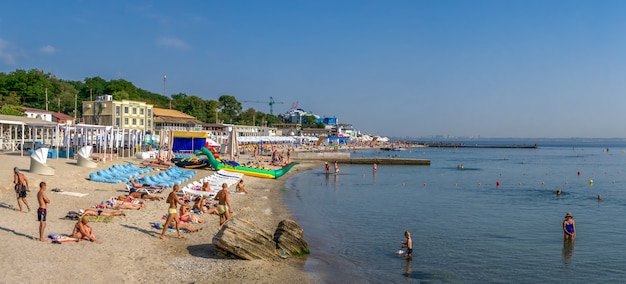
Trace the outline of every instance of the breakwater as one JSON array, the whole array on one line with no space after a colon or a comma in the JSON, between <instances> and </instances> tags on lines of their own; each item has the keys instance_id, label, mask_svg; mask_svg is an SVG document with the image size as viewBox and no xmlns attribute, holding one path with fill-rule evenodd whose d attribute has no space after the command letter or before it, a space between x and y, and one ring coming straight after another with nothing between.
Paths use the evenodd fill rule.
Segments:
<instances>
[{"instance_id":1,"label":"breakwater","mask_svg":"<svg viewBox=\"0 0 626 284\"><path fill-rule=\"evenodd\" d=\"M453 143L426 143L422 145L427 147L438 148L496 148L513 149L517 148L522 149L538 149L538 144L528 145L477 145L479 144L473 145Z\"/></svg>"}]
</instances>

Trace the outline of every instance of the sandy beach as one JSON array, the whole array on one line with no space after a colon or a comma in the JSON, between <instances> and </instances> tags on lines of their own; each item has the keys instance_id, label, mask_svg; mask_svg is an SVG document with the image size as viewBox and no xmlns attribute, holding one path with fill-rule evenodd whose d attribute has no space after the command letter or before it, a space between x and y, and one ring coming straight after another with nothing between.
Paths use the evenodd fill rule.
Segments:
<instances>
[{"instance_id":1,"label":"sandy beach","mask_svg":"<svg viewBox=\"0 0 626 284\"><path fill-rule=\"evenodd\" d=\"M0 253L3 257L0 264L4 269L0 282L5 283L25 282L30 283L81 283L87 281L96 283L113 282L136 283L169 283L173 282L216 283L226 280L232 283L314 283L314 279L302 271L305 258L292 258L268 261L258 260L251 261L220 258L216 256L211 242L218 229L218 217L214 215L200 215L207 223L191 225L203 228L198 233L184 233L185 239L177 239L175 232L168 232L169 240L159 240L160 231L151 227L150 222L160 222L167 211L167 204L162 201L147 201L147 207L140 210L126 210L126 216L118 216L110 223L90 222L100 243L87 242L54 244L49 242L43 243L38 241L37 202L36 195L40 181L45 181L48 186L47 195L51 202L48 207L46 234L70 234L76 221L64 220L68 211L90 208L111 196L123 195L126 191L124 184L112 184L87 181L90 172L109 167L117 163L132 163L139 164L139 160L129 158L112 160L101 164L97 169L81 168L72 159L48 159L48 164L56 169L55 176L45 176L29 173L30 158L16 153L0 154L3 161L0 165L0 241L5 244L0 248ZM282 202L282 187L287 178L316 165L304 163L296 166L285 176L277 180L248 177L243 178L251 195L231 194L233 218L246 219L273 233L279 221L292 217ZM31 209L29 213L19 213L13 186L13 169L17 165L28 178L30 189L27 199ZM199 170L192 180L198 180L214 172L207 170ZM159 195L165 197L170 192L171 187ZM53 192L52 189L61 189L61 193Z\"/></svg>"}]
</instances>

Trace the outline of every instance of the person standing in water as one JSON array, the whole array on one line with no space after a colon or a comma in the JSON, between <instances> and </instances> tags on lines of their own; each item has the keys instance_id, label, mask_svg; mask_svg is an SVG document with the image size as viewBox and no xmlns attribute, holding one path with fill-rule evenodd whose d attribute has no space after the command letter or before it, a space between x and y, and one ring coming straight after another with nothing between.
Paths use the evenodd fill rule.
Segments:
<instances>
[{"instance_id":1,"label":"person standing in water","mask_svg":"<svg viewBox=\"0 0 626 284\"><path fill-rule=\"evenodd\" d=\"M573 240L576 236L575 222L571 213L572 212L567 212L565 219L563 222L563 226L564 236L565 239L571 239Z\"/></svg>"},{"instance_id":2,"label":"person standing in water","mask_svg":"<svg viewBox=\"0 0 626 284\"><path fill-rule=\"evenodd\" d=\"M407 258L412 256L412 241L411 236L409 231L405 231L404 234L405 238L406 236L406 241L401 243L403 248L407 248L407 250L405 254L405 258L406 256Z\"/></svg>"},{"instance_id":3,"label":"person standing in water","mask_svg":"<svg viewBox=\"0 0 626 284\"><path fill-rule=\"evenodd\" d=\"M338 162L336 159L334 162L334 166L335 174L338 174L339 172Z\"/></svg>"}]
</instances>

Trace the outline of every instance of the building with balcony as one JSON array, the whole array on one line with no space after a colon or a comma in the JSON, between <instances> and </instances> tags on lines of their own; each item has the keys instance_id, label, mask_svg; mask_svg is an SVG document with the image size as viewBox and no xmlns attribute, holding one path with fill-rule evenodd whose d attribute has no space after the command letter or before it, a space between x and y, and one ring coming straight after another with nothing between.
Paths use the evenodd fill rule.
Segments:
<instances>
[{"instance_id":1,"label":"building with balcony","mask_svg":"<svg viewBox=\"0 0 626 284\"><path fill-rule=\"evenodd\" d=\"M158 108L153 108L154 124L154 131L165 130L190 131L203 131L203 123L192 116L184 113L177 110Z\"/></svg>"},{"instance_id":2,"label":"building with balcony","mask_svg":"<svg viewBox=\"0 0 626 284\"><path fill-rule=\"evenodd\" d=\"M118 127L123 129L138 130L145 132L154 130L153 105L141 101L125 100L113 100L111 95L99 95L95 101L82 101L82 121L86 124Z\"/></svg>"}]
</instances>

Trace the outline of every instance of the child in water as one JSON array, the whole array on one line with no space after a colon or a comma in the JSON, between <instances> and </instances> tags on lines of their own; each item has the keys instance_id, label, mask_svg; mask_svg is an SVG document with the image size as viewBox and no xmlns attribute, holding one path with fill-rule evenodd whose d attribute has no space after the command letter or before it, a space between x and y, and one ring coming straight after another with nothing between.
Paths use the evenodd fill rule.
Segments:
<instances>
[{"instance_id":1,"label":"child in water","mask_svg":"<svg viewBox=\"0 0 626 284\"><path fill-rule=\"evenodd\" d=\"M404 235L406 238L406 242L402 242L402 246L403 248L407 248L407 250L405 254L405 257L411 257L412 255L412 241L411 236L409 231L405 231Z\"/></svg>"}]
</instances>

